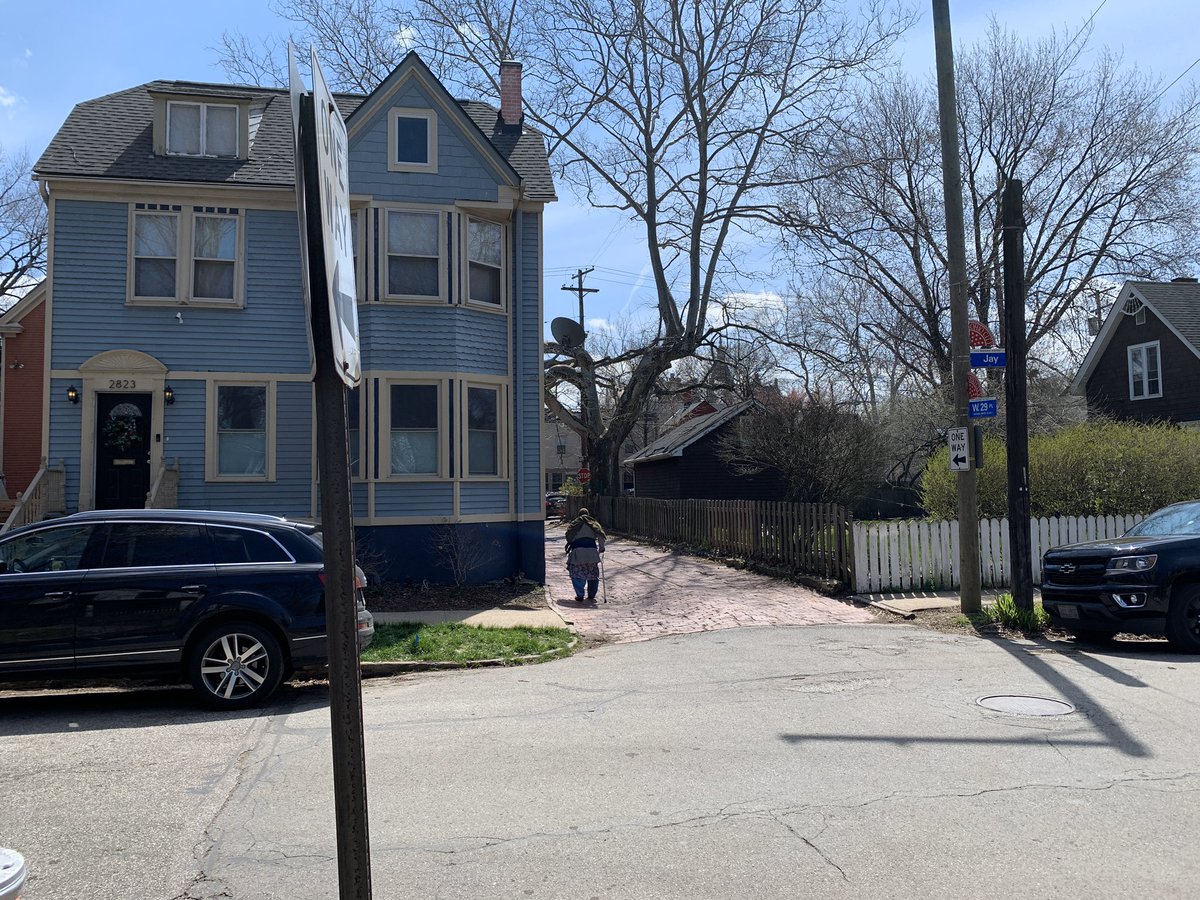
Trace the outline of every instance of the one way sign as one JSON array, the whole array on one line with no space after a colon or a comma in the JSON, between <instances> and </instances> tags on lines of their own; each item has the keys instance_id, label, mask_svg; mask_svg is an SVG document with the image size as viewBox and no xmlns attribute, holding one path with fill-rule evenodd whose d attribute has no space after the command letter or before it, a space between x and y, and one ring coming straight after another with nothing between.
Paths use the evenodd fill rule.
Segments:
<instances>
[{"instance_id":1,"label":"one way sign","mask_svg":"<svg viewBox=\"0 0 1200 900\"><path fill-rule=\"evenodd\" d=\"M949 452L949 471L966 471L970 470L968 451L968 431L967 427L956 427L947 429Z\"/></svg>"}]
</instances>

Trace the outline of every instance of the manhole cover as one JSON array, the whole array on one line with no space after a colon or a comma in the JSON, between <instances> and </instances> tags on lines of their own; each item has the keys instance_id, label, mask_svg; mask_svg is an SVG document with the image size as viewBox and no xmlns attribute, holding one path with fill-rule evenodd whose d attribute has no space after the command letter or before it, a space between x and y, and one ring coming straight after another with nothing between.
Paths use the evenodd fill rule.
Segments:
<instances>
[{"instance_id":1,"label":"manhole cover","mask_svg":"<svg viewBox=\"0 0 1200 900\"><path fill-rule=\"evenodd\" d=\"M977 704L985 708L1008 715L1025 716L1048 716L1065 715L1076 711L1072 704L1061 700L1039 697L1015 695L990 695L978 699Z\"/></svg>"}]
</instances>

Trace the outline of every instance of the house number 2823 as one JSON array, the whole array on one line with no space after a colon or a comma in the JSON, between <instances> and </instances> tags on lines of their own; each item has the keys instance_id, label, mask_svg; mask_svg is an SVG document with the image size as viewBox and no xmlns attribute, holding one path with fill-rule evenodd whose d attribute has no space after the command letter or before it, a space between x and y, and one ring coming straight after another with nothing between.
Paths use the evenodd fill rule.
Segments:
<instances>
[{"instance_id":1,"label":"house number 2823","mask_svg":"<svg viewBox=\"0 0 1200 900\"><path fill-rule=\"evenodd\" d=\"M109 389L124 390L132 390L136 389L136 381L131 379L112 379L109 383Z\"/></svg>"}]
</instances>

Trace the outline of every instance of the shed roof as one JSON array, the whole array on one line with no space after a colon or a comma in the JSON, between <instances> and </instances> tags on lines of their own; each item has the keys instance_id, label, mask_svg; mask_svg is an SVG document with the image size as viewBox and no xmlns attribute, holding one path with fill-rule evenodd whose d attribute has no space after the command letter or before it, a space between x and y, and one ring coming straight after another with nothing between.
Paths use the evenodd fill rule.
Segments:
<instances>
[{"instance_id":1,"label":"shed roof","mask_svg":"<svg viewBox=\"0 0 1200 900\"><path fill-rule=\"evenodd\" d=\"M747 400L735 405L723 408L711 413L690 418L677 427L667 432L643 449L625 459L624 464L630 465L682 456L685 449L692 444L758 404L752 400Z\"/></svg>"}]
</instances>

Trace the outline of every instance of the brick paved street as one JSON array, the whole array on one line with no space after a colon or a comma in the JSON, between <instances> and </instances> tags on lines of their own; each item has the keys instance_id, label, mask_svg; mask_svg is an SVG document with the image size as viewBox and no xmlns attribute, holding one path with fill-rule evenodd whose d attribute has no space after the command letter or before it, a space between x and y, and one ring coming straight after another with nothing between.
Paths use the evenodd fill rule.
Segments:
<instances>
[{"instance_id":1,"label":"brick paved street","mask_svg":"<svg viewBox=\"0 0 1200 900\"><path fill-rule=\"evenodd\" d=\"M554 523L547 525L547 565L546 588L550 603L581 635L623 642L645 640L660 636L750 626L811 625L873 622L873 616L865 609L817 593L797 585L702 558L689 556L620 537L609 539L604 560L608 602L584 606L578 605L564 564L564 527Z\"/></svg>"}]
</instances>

